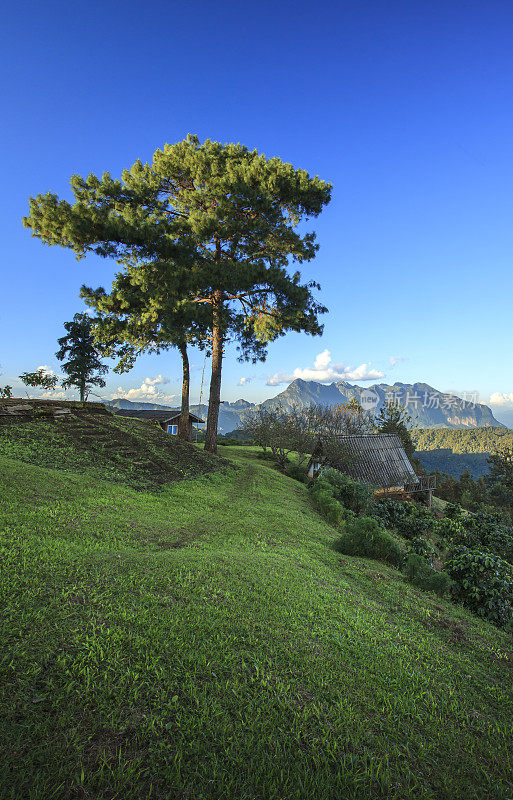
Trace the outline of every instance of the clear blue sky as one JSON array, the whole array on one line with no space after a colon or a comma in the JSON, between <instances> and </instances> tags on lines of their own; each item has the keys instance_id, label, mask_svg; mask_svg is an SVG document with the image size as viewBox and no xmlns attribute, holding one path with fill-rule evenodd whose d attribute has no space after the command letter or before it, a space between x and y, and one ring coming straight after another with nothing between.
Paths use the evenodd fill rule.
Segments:
<instances>
[{"instance_id":1,"label":"clear blue sky","mask_svg":"<svg viewBox=\"0 0 513 800\"><path fill-rule=\"evenodd\" d=\"M45 247L20 224L30 195L50 190L69 198L69 175L109 171L115 176L137 158L149 161L155 149L193 132L204 138L242 142L321 176L334 184L332 203L313 225L322 248L304 274L320 280L323 300L330 309L322 339L291 335L271 346L267 364L239 365L228 348L222 397L258 400L276 393L293 373L329 378L332 374L384 373L383 382L423 380L440 389L510 394L513 408L512 318L513 194L513 8L510 2L364 2L173 2L169 0L82 2L20 2L5 4L2 17L2 248L3 276L0 306L0 384L15 383L19 372L42 365L59 368L54 356L63 322L83 307L77 293L82 283L108 286L115 265L92 257L78 263L69 251ZM141 360L130 374L110 377L105 396L142 387L144 379L169 378L153 390L166 397L179 392L179 360L173 352ZM194 355L193 401L197 399L203 356Z\"/></svg>"}]
</instances>

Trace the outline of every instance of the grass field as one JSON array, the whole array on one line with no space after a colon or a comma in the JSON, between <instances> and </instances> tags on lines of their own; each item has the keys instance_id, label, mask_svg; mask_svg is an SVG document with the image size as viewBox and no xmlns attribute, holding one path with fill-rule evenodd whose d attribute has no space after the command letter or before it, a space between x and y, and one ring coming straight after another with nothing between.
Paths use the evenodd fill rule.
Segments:
<instances>
[{"instance_id":1,"label":"grass field","mask_svg":"<svg viewBox=\"0 0 513 800\"><path fill-rule=\"evenodd\" d=\"M0 515L1 632L0 797L4 800L142 800L147 798L256 800L429 799L513 798L512 639L453 605L405 584L399 573L377 562L341 557L332 547L338 535L311 507L305 488L237 446L221 452L238 467L169 484L157 492L142 491L86 472L65 472L7 457L5 446L0 461L2 496Z\"/></svg>"}]
</instances>

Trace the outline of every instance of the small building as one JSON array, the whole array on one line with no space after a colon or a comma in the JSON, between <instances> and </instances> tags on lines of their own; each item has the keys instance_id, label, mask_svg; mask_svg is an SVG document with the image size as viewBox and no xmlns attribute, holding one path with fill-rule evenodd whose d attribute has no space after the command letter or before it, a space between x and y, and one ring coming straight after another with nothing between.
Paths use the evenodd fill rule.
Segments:
<instances>
[{"instance_id":1,"label":"small building","mask_svg":"<svg viewBox=\"0 0 513 800\"><path fill-rule=\"evenodd\" d=\"M154 422L165 431L172 435L177 435L181 410L181 408L164 410L141 410L119 409L111 406L110 408L116 416L120 416L134 418ZM189 434L192 438L192 433L193 425L205 424L203 420L193 413L189 411Z\"/></svg>"},{"instance_id":2,"label":"small building","mask_svg":"<svg viewBox=\"0 0 513 800\"><path fill-rule=\"evenodd\" d=\"M436 479L435 475L425 476L417 476L411 463L397 434L385 433L341 435L336 437L342 450L348 454L347 462L341 470L354 479L371 484L375 489L375 494L405 496L412 493L427 491L430 506L432 492L436 487ZM308 465L308 475L312 478L319 474L323 460L323 441L320 437Z\"/></svg>"}]
</instances>

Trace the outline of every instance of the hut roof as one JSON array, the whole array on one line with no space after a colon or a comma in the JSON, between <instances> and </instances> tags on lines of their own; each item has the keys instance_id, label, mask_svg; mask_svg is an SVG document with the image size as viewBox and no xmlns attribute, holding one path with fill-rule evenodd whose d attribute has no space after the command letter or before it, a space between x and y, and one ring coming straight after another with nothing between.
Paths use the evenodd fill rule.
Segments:
<instances>
[{"instance_id":1,"label":"hut roof","mask_svg":"<svg viewBox=\"0 0 513 800\"><path fill-rule=\"evenodd\" d=\"M170 423L180 417L181 408L173 408L166 410L142 410L120 409L111 406L110 408L116 415L146 420L157 420L162 423ZM193 413L189 411L189 418L194 423L205 423L202 419Z\"/></svg>"},{"instance_id":2,"label":"hut roof","mask_svg":"<svg viewBox=\"0 0 513 800\"><path fill-rule=\"evenodd\" d=\"M356 480L364 481L378 487L387 488L403 485L407 482L417 482L417 477L397 434L375 433L377 434L341 435L337 438L343 448L352 456L344 471Z\"/></svg>"}]
</instances>

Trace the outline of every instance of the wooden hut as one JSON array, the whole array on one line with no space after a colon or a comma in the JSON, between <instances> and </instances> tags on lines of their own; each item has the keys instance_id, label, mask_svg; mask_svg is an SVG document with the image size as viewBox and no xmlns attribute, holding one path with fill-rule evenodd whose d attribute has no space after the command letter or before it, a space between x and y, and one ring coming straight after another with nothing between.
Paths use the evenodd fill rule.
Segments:
<instances>
[{"instance_id":1,"label":"wooden hut","mask_svg":"<svg viewBox=\"0 0 513 800\"><path fill-rule=\"evenodd\" d=\"M117 416L129 417L154 422L165 431L173 436L178 434L179 419L181 414L181 409L155 410L133 410L121 409L110 407L110 410L114 412ZM204 424L204 420L189 411L189 435L192 436L192 432L193 424Z\"/></svg>"},{"instance_id":2,"label":"wooden hut","mask_svg":"<svg viewBox=\"0 0 513 800\"><path fill-rule=\"evenodd\" d=\"M436 485L435 475L425 476L417 476L398 435L389 433L375 433L376 434L341 435L336 437L342 451L348 454L347 463L341 470L354 479L371 484L375 489L376 494L406 496L414 492L427 491L430 506L432 492ZM323 443L321 437L316 445L308 466L308 477L316 477L319 473L323 460Z\"/></svg>"}]
</instances>

